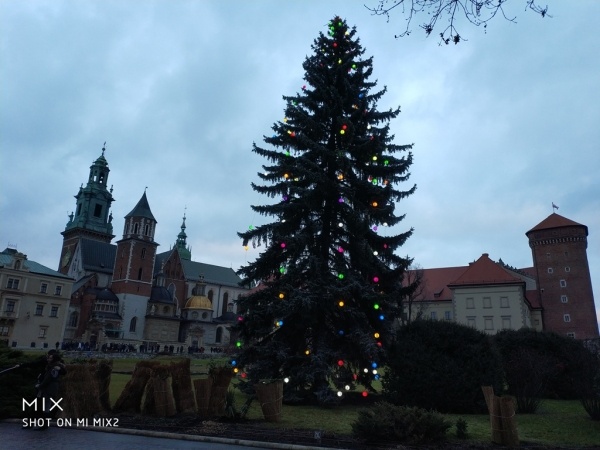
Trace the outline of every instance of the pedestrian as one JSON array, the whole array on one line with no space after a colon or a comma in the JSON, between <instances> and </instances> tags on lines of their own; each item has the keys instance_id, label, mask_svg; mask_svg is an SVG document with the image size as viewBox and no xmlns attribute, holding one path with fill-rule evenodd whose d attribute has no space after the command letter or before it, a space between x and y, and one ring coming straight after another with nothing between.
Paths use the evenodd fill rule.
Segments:
<instances>
[{"instance_id":1,"label":"pedestrian","mask_svg":"<svg viewBox=\"0 0 600 450\"><path fill-rule=\"evenodd\" d=\"M37 398L42 398L44 401L44 425L40 427L36 427L36 429L44 429L48 428L49 419L52 419L52 413L59 401L59 383L60 377L66 375L66 368L59 353L55 350L49 350L46 357L47 363L45 370L38 377L38 381L35 387L37 390Z\"/></svg>"}]
</instances>

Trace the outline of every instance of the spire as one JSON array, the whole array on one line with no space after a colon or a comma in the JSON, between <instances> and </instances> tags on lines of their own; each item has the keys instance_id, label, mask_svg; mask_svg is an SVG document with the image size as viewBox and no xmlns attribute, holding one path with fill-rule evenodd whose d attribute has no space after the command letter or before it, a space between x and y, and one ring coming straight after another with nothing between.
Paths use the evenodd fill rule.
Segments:
<instances>
[{"instance_id":1,"label":"spire","mask_svg":"<svg viewBox=\"0 0 600 450\"><path fill-rule=\"evenodd\" d=\"M175 246L179 252L180 258L184 259L191 260L191 251L186 242L187 236L185 232L186 227L185 223L186 219L186 215L184 211L183 220L180 233L178 234Z\"/></svg>"},{"instance_id":2,"label":"spire","mask_svg":"<svg viewBox=\"0 0 600 450\"><path fill-rule=\"evenodd\" d=\"M141 198L131 212L125 216L126 219L132 217L142 217L150 219L156 221L150 209L146 194L146 189Z\"/></svg>"}]
</instances>

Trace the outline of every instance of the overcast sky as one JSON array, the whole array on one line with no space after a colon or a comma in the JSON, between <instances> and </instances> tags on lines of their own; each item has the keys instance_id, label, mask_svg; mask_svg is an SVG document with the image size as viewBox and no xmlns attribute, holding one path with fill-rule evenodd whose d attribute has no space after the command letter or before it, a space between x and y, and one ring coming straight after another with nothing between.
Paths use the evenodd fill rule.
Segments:
<instances>
[{"instance_id":1,"label":"overcast sky","mask_svg":"<svg viewBox=\"0 0 600 450\"><path fill-rule=\"evenodd\" d=\"M600 303L600 35L597 31L600 1L548 1L550 19L525 10L525 0L510 0L508 10L518 24L495 18L486 30L465 25L458 30L468 42L440 47L435 36L427 38L418 27L409 37L394 39L405 23L399 12L388 21L370 14L360 1L74 1L44 1L0 0L0 246L15 245L31 259L57 269L63 232L80 185L87 182L90 164L99 156L104 142L111 171L107 183L114 186L113 223L117 239L122 235L124 216L133 208L147 187L147 197L158 224L156 238L164 252L175 242L185 210L193 260L236 268L257 257L259 249L244 250L236 233L263 222L249 206L269 202L250 189L265 161L251 152L252 143L271 133L272 123L283 119L283 95L294 95L304 85L302 64L319 32L326 32L327 21L339 14L355 27L368 56L374 56L374 78L389 91L379 104L380 110L401 105L402 113L392 124L397 144L415 143L411 182L419 186L415 194L398 205L397 212L407 214L397 233L413 227L414 235L400 251L425 268L466 265L485 253L518 268L533 265L526 232L552 213L552 202L559 206L558 213L589 227L588 255L598 311Z\"/></svg>"}]
</instances>

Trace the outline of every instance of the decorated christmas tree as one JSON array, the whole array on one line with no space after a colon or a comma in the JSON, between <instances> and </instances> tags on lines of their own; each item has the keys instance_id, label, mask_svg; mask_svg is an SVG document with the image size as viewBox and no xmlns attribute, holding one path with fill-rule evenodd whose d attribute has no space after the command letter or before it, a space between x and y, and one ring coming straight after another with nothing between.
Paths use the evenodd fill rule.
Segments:
<instances>
[{"instance_id":1,"label":"decorated christmas tree","mask_svg":"<svg viewBox=\"0 0 600 450\"><path fill-rule=\"evenodd\" d=\"M336 16L329 24L327 35L320 33L312 46L314 53L304 61L305 83L295 96L285 96L285 117L273 125L274 135L263 138L268 147L253 146L253 151L270 161L259 174L262 184L251 184L254 190L272 199L269 204L251 207L256 212L273 220L269 223L251 228L239 234L245 245L264 247L257 259L239 270L246 283L259 283L252 293L237 302L242 315L237 326L239 355L231 362L242 376L252 381L285 379L285 393L288 398L312 398L322 402L333 400L361 384L365 397L385 360L385 351L400 313L403 275L412 259L397 256L396 251L412 233L412 229L397 234L393 229L405 216L394 213L398 202L414 192L415 185L403 190L398 186L407 181L412 160L411 145L394 145L388 122L399 114L399 109L378 112L377 103L386 90L374 90L377 83L369 80L372 74L372 58L366 58L354 28L349 28L345 21Z\"/></svg>"}]
</instances>

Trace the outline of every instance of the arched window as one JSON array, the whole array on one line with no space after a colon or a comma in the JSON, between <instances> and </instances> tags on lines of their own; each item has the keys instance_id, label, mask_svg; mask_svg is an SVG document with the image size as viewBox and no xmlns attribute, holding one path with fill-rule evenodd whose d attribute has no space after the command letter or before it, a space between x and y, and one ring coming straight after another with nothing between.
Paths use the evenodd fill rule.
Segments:
<instances>
[{"instance_id":1,"label":"arched window","mask_svg":"<svg viewBox=\"0 0 600 450\"><path fill-rule=\"evenodd\" d=\"M139 223L135 223L134 226L133 230L133 234L138 234L139 230Z\"/></svg>"},{"instance_id":2,"label":"arched window","mask_svg":"<svg viewBox=\"0 0 600 450\"><path fill-rule=\"evenodd\" d=\"M214 294L212 289L208 292L207 296L212 303L213 301Z\"/></svg>"},{"instance_id":3,"label":"arched window","mask_svg":"<svg viewBox=\"0 0 600 450\"><path fill-rule=\"evenodd\" d=\"M147 223L144 228L144 234L148 236L149 234L149 226Z\"/></svg>"},{"instance_id":4,"label":"arched window","mask_svg":"<svg viewBox=\"0 0 600 450\"><path fill-rule=\"evenodd\" d=\"M69 319L68 326L71 327L76 327L78 323L78 313L74 311L70 314Z\"/></svg>"},{"instance_id":5,"label":"arched window","mask_svg":"<svg viewBox=\"0 0 600 450\"><path fill-rule=\"evenodd\" d=\"M138 278L136 279L141 280L142 278L142 268L139 268L138 273Z\"/></svg>"},{"instance_id":6,"label":"arched window","mask_svg":"<svg viewBox=\"0 0 600 450\"><path fill-rule=\"evenodd\" d=\"M134 332L136 331L137 321L137 317L133 317L130 322L129 330L130 332Z\"/></svg>"},{"instance_id":7,"label":"arched window","mask_svg":"<svg viewBox=\"0 0 600 450\"><path fill-rule=\"evenodd\" d=\"M216 331L216 335L215 342L217 343L221 343L222 341L222 334L223 330L222 327L218 327Z\"/></svg>"},{"instance_id":8,"label":"arched window","mask_svg":"<svg viewBox=\"0 0 600 450\"><path fill-rule=\"evenodd\" d=\"M146 252L146 248L142 248L141 255L141 259L144 259L145 257Z\"/></svg>"},{"instance_id":9,"label":"arched window","mask_svg":"<svg viewBox=\"0 0 600 450\"><path fill-rule=\"evenodd\" d=\"M223 296L222 314L225 314L227 311L228 304L229 298L229 293L227 292L225 292Z\"/></svg>"}]
</instances>

